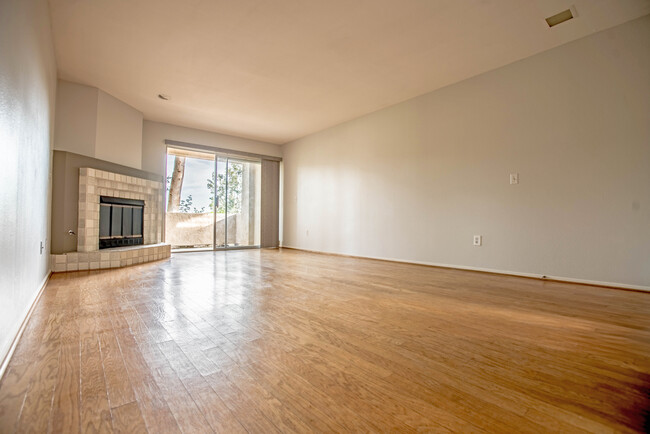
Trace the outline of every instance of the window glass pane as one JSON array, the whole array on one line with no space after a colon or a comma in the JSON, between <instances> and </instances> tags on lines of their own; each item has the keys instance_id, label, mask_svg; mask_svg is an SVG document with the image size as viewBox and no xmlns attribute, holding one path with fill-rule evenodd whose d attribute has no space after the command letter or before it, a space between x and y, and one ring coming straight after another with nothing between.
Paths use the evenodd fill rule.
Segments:
<instances>
[{"instance_id":1,"label":"window glass pane","mask_svg":"<svg viewBox=\"0 0 650 434\"><path fill-rule=\"evenodd\" d=\"M171 244L173 249L213 248L214 240L214 215L213 200L214 196L215 158L213 154L194 151L188 152L177 150L170 148L167 156L166 205L165 238L166 242Z\"/></svg>"},{"instance_id":2,"label":"window glass pane","mask_svg":"<svg viewBox=\"0 0 650 434\"><path fill-rule=\"evenodd\" d=\"M227 243L229 247L256 246L260 244L260 221L261 199L261 163L242 160L228 159L228 168L227 208L228 222L228 238Z\"/></svg>"}]
</instances>

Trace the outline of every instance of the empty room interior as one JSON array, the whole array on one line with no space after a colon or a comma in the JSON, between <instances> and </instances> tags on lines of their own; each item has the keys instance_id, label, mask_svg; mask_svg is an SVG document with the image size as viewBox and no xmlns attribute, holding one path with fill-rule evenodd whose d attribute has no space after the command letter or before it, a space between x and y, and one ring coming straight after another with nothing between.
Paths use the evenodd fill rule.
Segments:
<instances>
[{"instance_id":1,"label":"empty room interior","mask_svg":"<svg viewBox=\"0 0 650 434\"><path fill-rule=\"evenodd\" d=\"M425 432L650 432L650 0L183 0L0 0L0 433L120 432L124 433Z\"/></svg>"}]
</instances>

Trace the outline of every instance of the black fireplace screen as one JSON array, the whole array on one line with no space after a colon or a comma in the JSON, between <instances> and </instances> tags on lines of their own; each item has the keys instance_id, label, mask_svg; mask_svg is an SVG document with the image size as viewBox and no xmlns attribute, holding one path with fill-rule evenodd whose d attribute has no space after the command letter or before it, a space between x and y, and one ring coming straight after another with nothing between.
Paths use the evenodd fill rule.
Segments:
<instances>
[{"instance_id":1,"label":"black fireplace screen","mask_svg":"<svg viewBox=\"0 0 650 434\"><path fill-rule=\"evenodd\" d=\"M129 199L101 196L100 201L99 244L99 249L143 244L143 211L145 203L141 200Z\"/></svg>"}]
</instances>

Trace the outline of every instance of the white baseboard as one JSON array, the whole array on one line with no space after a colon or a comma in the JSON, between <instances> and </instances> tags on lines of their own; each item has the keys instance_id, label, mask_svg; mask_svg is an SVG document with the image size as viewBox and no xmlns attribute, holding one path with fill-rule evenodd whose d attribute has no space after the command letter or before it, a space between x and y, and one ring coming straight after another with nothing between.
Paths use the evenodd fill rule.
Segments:
<instances>
[{"instance_id":1,"label":"white baseboard","mask_svg":"<svg viewBox=\"0 0 650 434\"><path fill-rule=\"evenodd\" d=\"M15 332L14 337L6 353L2 359L2 363L0 365L0 379L2 379L19 341L23 333L37 303L41 296L52 274L51 270L48 270L46 277L43 280L39 289L27 307L23 315L23 319L18 328Z\"/></svg>"},{"instance_id":2,"label":"white baseboard","mask_svg":"<svg viewBox=\"0 0 650 434\"><path fill-rule=\"evenodd\" d=\"M547 275L494 269L459 265L407 260L392 258L369 256L353 255L299 248L285 245L284 248L314 253L353 257L403 263L445 268L492 273L539 279L581 284L642 291L650 292L650 286L624 284L620 283L599 281Z\"/></svg>"}]
</instances>

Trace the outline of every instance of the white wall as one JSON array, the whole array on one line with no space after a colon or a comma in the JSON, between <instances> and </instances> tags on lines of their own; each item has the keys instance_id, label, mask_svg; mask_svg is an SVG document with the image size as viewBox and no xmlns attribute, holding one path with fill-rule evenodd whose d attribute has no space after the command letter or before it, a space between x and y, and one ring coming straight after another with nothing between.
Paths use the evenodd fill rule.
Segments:
<instances>
[{"instance_id":1,"label":"white wall","mask_svg":"<svg viewBox=\"0 0 650 434\"><path fill-rule=\"evenodd\" d=\"M123 102L100 90L98 94L97 117L97 126L95 148L95 158L140 169L142 160L142 140L143 118L142 113Z\"/></svg>"},{"instance_id":2,"label":"white wall","mask_svg":"<svg viewBox=\"0 0 650 434\"><path fill-rule=\"evenodd\" d=\"M57 85L56 110L56 117L54 133L54 149L72 152L94 158L97 124L97 105L99 89L62 80L58 80Z\"/></svg>"},{"instance_id":3,"label":"white wall","mask_svg":"<svg viewBox=\"0 0 650 434\"><path fill-rule=\"evenodd\" d=\"M55 126L54 149L71 152L139 169L141 168L142 154L142 132L143 114L132 107L97 88L67 81L59 80L57 86L57 113Z\"/></svg>"},{"instance_id":4,"label":"white wall","mask_svg":"<svg viewBox=\"0 0 650 434\"><path fill-rule=\"evenodd\" d=\"M142 169L148 172L165 175L166 149L165 140L167 139L213 147L272 156L282 156L281 146L264 142L257 141L211 132L145 120L143 126Z\"/></svg>"},{"instance_id":5,"label":"white wall","mask_svg":"<svg viewBox=\"0 0 650 434\"><path fill-rule=\"evenodd\" d=\"M48 5L46 0L2 0L0 4L0 144L3 165L0 171L0 269L0 361L5 356L31 303L49 273L49 226L51 147L56 91L56 67L51 39ZM42 254L39 247L41 240L46 244Z\"/></svg>"},{"instance_id":6,"label":"white wall","mask_svg":"<svg viewBox=\"0 0 650 434\"><path fill-rule=\"evenodd\" d=\"M650 15L475 77L284 145L284 245L329 252L473 267L650 287ZM510 172L520 172L520 185L508 185ZM472 235L483 234L483 247L472 247Z\"/></svg>"}]
</instances>

